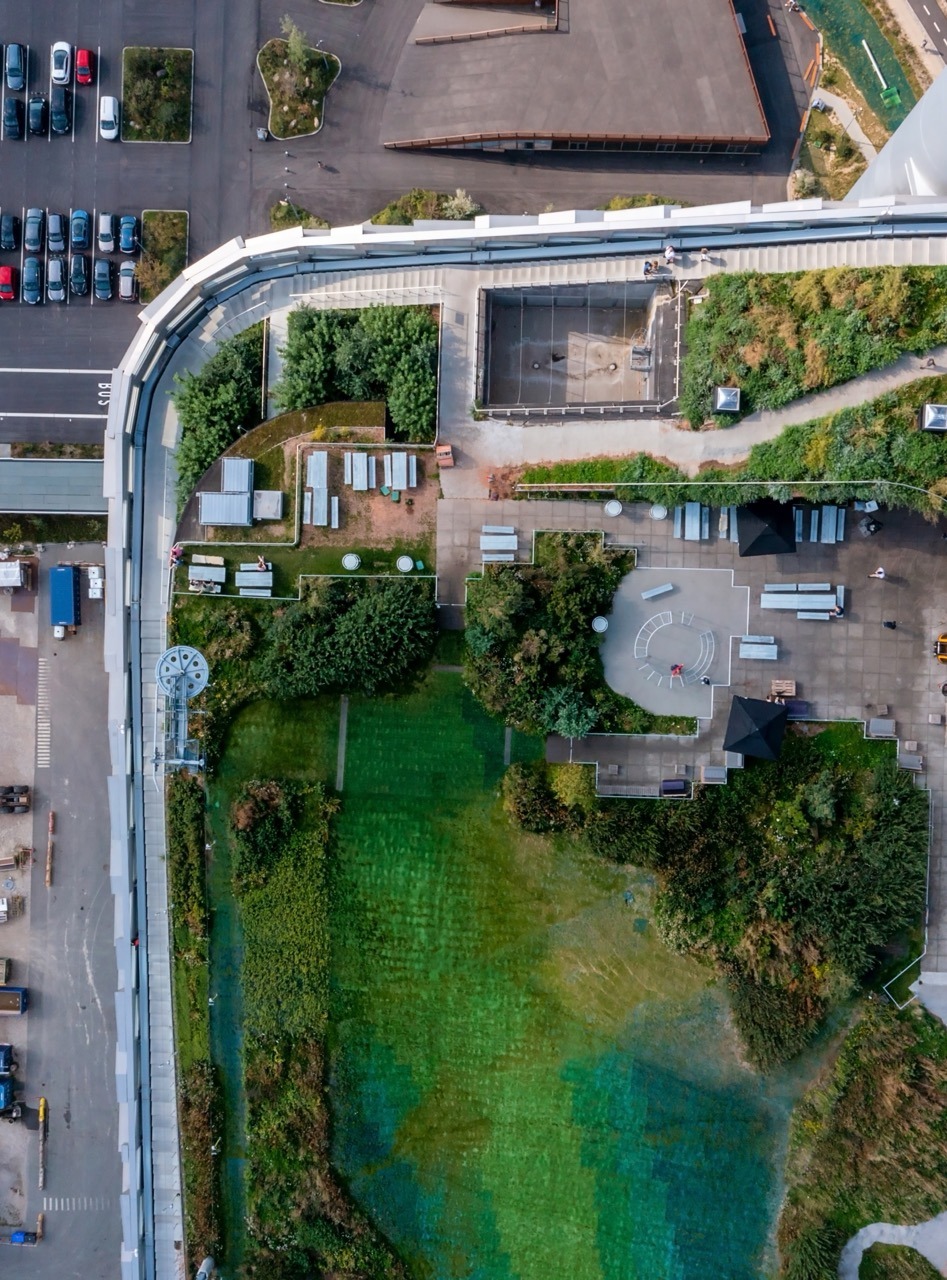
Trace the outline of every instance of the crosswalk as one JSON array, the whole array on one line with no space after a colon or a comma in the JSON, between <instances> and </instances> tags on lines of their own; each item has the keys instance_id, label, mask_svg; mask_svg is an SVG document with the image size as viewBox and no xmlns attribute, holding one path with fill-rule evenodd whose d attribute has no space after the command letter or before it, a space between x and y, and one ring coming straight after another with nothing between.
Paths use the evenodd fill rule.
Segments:
<instances>
[{"instance_id":1,"label":"crosswalk","mask_svg":"<svg viewBox=\"0 0 947 1280\"><path fill-rule=\"evenodd\" d=\"M117 1205L116 1197L98 1196L43 1196L42 1212L53 1212L57 1211L72 1212L97 1212L114 1210Z\"/></svg>"},{"instance_id":2,"label":"crosswalk","mask_svg":"<svg viewBox=\"0 0 947 1280\"><path fill-rule=\"evenodd\" d=\"M49 714L48 673L48 661L40 656L38 660L37 691L36 737L36 768L47 768L51 767L51 730Z\"/></svg>"}]
</instances>

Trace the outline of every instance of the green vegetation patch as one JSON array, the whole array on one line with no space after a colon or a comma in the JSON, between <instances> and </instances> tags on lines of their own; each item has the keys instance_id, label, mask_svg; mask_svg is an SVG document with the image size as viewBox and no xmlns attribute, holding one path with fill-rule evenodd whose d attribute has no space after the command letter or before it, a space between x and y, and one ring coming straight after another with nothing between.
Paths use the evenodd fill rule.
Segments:
<instances>
[{"instance_id":1,"label":"green vegetation patch","mask_svg":"<svg viewBox=\"0 0 947 1280\"><path fill-rule=\"evenodd\" d=\"M676 198L645 193L643 194L623 196L619 195L614 196L605 204L597 208L607 211L616 211L646 207L666 205L678 207L690 207L691 202L681 200Z\"/></svg>"},{"instance_id":2,"label":"green vegetation patch","mask_svg":"<svg viewBox=\"0 0 947 1280\"><path fill-rule=\"evenodd\" d=\"M693 732L693 721L653 715L610 689L605 682L599 650L600 638L591 630L591 618L610 612L613 596L623 576L633 567L632 553L605 549L601 537L576 534L545 534L537 538L535 565L491 566L467 584L466 675L472 689L492 714L528 733L557 733L569 737L583 737L592 732Z\"/></svg>"},{"instance_id":3,"label":"green vegetation patch","mask_svg":"<svg viewBox=\"0 0 947 1280\"><path fill-rule=\"evenodd\" d=\"M270 100L269 131L277 139L286 139L313 134L323 124L325 95L341 72L341 63L336 56L310 46L304 33L287 16L282 24L286 39L272 39L265 44L257 56L257 64Z\"/></svg>"},{"instance_id":4,"label":"green vegetation patch","mask_svg":"<svg viewBox=\"0 0 947 1280\"><path fill-rule=\"evenodd\" d=\"M916 99L905 72L894 50L872 16L872 4L859 0L807 0L806 10L811 20L821 31L871 108L882 120L889 132L893 132L915 104ZM888 102L882 97L883 87L862 42L867 44L888 86L895 89L900 100Z\"/></svg>"},{"instance_id":5,"label":"green vegetation patch","mask_svg":"<svg viewBox=\"0 0 947 1280\"><path fill-rule=\"evenodd\" d=\"M943 1274L915 1249L908 1246L874 1244L863 1254L859 1274L859 1280L940 1280Z\"/></svg>"},{"instance_id":6,"label":"green vegetation patch","mask_svg":"<svg viewBox=\"0 0 947 1280\"><path fill-rule=\"evenodd\" d=\"M127 47L123 50L122 109L121 137L125 142L189 142L191 138L194 55L192 49L149 47Z\"/></svg>"},{"instance_id":7,"label":"green vegetation patch","mask_svg":"<svg viewBox=\"0 0 947 1280\"><path fill-rule=\"evenodd\" d=\"M587 780L542 766L511 771L504 788L507 811L525 829L582 831L595 850L617 861L653 869L660 885L654 915L669 947L711 961L726 981L735 1022L752 1063L765 1070L796 1055L808 1043L831 1009L844 1001L878 961L880 950L896 932L916 923L925 901L928 798L896 764L889 745L864 743L859 725L839 725L815 737L787 735L778 763L759 763L732 775L726 788L698 788L691 804L595 800Z\"/></svg>"},{"instance_id":8,"label":"green vegetation patch","mask_svg":"<svg viewBox=\"0 0 947 1280\"><path fill-rule=\"evenodd\" d=\"M323 311L303 306L289 314L287 343L281 350L283 374L272 393L277 405L283 410L302 410L334 400L385 400L393 433L398 440L417 442L433 440L436 426L438 335L438 322L428 307L375 307L337 311Z\"/></svg>"},{"instance_id":9,"label":"green vegetation patch","mask_svg":"<svg viewBox=\"0 0 947 1280\"><path fill-rule=\"evenodd\" d=\"M108 527L107 516L57 516L17 513L13 514L0 514L0 541L7 545L75 542L79 543L104 542L107 537Z\"/></svg>"},{"instance_id":10,"label":"green vegetation patch","mask_svg":"<svg viewBox=\"0 0 947 1280\"><path fill-rule=\"evenodd\" d=\"M833 1068L805 1096L793 1115L786 1179L787 1193L778 1228L785 1279L834 1276L844 1241L865 1225L876 1221L915 1224L941 1213L947 1197L947 1111L942 1103L947 1087L947 1033L942 1023L916 1004L901 1013L878 999L867 1004L843 1043ZM912 1280L935 1274L920 1256L907 1251L871 1251L863 1261L860 1276Z\"/></svg>"},{"instance_id":11,"label":"green vegetation patch","mask_svg":"<svg viewBox=\"0 0 947 1280\"><path fill-rule=\"evenodd\" d=\"M219 1164L211 1149L221 1136L221 1094L216 1071L211 1061L209 1031L208 934L208 908L205 859L205 799L202 784L192 776L180 773L169 776L166 787L166 830L168 885L173 949L173 982L175 1037L180 1089L179 1117L183 1158L185 1227L188 1258L199 1261L207 1252L218 1254L222 1243Z\"/></svg>"},{"instance_id":12,"label":"green vegetation patch","mask_svg":"<svg viewBox=\"0 0 947 1280\"><path fill-rule=\"evenodd\" d=\"M257 424L261 416L261 387L263 372L263 324L258 323L220 344L214 354L198 371L175 375L176 390L173 399L181 429L180 442L176 453L177 473L176 487L179 507L183 506L203 474L242 432Z\"/></svg>"},{"instance_id":13,"label":"green vegetation patch","mask_svg":"<svg viewBox=\"0 0 947 1280\"><path fill-rule=\"evenodd\" d=\"M837 200L842 200L868 165L863 154L833 113L813 111L810 115L799 157L801 167L795 172L796 191L799 197L821 196Z\"/></svg>"},{"instance_id":14,"label":"green vegetation patch","mask_svg":"<svg viewBox=\"0 0 947 1280\"><path fill-rule=\"evenodd\" d=\"M269 220L271 229L275 231L293 228L299 226L308 229L327 229L330 225L325 219L296 204L288 199L281 199L269 209ZM338 2L338 0L326 0L326 2Z\"/></svg>"},{"instance_id":15,"label":"green vegetation patch","mask_svg":"<svg viewBox=\"0 0 947 1280\"><path fill-rule=\"evenodd\" d=\"M186 211L164 210L145 210L142 215L142 255L137 268L137 274L143 303L150 302L182 272L187 264L189 215Z\"/></svg>"},{"instance_id":16,"label":"green vegetation patch","mask_svg":"<svg viewBox=\"0 0 947 1280\"><path fill-rule=\"evenodd\" d=\"M707 282L707 297L688 319L680 406L683 416L696 428L712 417L713 387L726 384L742 388L742 413L780 407L809 392L827 388L893 362L906 351L921 352L947 341L947 268L900 267L868 268L841 267L801 273L776 274L746 273L711 276ZM733 423L737 416L717 415L717 424Z\"/></svg>"},{"instance_id":17,"label":"green vegetation patch","mask_svg":"<svg viewBox=\"0 0 947 1280\"><path fill-rule=\"evenodd\" d=\"M787 502L796 496L812 502L846 502L856 498L874 498L888 506L910 508L926 514L942 514L947 493L943 459L943 443L937 434L922 431L917 424L918 409L926 402L942 403L947 395L947 377L923 378L874 400L798 426L787 427L775 440L753 446L746 462L733 467L705 467L697 480L691 481L678 469L640 453L624 459L598 459L525 468L520 482L539 485L580 484L595 492L611 492L611 486L631 484L636 487L619 492L636 500L658 502L673 506L691 499L714 505L742 504L766 496Z\"/></svg>"},{"instance_id":18,"label":"green vegetation patch","mask_svg":"<svg viewBox=\"0 0 947 1280\"><path fill-rule=\"evenodd\" d=\"M482 207L461 188L457 188L453 195L420 188L415 188L392 201L370 219L372 223L378 225L410 225L416 221L431 220L469 220L482 211Z\"/></svg>"}]
</instances>

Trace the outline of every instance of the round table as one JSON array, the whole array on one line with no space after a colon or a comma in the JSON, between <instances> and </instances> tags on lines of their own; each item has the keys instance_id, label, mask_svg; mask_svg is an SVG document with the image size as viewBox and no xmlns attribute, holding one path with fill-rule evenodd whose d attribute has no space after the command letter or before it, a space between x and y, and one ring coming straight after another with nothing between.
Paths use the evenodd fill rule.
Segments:
<instances>
[{"instance_id":1,"label":"round table","mask_svg":"<svg viewBox=\"0 0 947 1280\"><path fill-rule=\"evenodd\" d=\"M623 509L622 503L616 499L612 499L606 502L604 509L606 515L610 517L617 517L622 513Z\"/></svg>"},{"instance_id":2,"label":"round table","mask_svg":"<svg viewBox=\"0 0 947 1280\"><path fill-rule=\"evenodd\" d=\"M342 564L345 569L349 571L355 571L360 567L361 561L359 556L355 553L346 553L342 558Z\"/></svg>"},{"instance_id":3,"label":"round table","mask_svg":"<svg viewBox=\"0 0 947 1280\"><path fill-rule=\"evenodd\" d=\"M602 634L607 631L609 624L607 619L603 616L596 616L592 621L592 630L598 634Z\"/></svg>"},{"instance_id":4,"label":"round table","mask_svg":"<svg viewBox=\"0 0 947 1280\"><path fill-rule=\"evenodd\" d=\"M664 504L656 503L651 506L650 515L653 520L663 520L667 518L668 513L668 509Z\"/></svg>"},{"instance_id":5,"label":"round table","mask_svg":"<svg viewBox=\"0 0 947 1280\"><path fill-rule=\"evenodd\" d=\"M408 573L413 569L414 563L411 557L406 555L403 555L397 558L396 565L397 569L402 573Z\"/></svg>"}]
</instances>

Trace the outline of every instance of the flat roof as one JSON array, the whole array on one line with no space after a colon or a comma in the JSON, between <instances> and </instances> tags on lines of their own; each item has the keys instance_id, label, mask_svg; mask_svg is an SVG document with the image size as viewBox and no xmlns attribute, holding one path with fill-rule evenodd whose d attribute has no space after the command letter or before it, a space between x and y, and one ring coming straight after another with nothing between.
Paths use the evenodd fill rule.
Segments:
<instances>
[{"instance_id":1,"label":"flat roof","mask_svg":"<svg viewBox=\"0 0 947 1280\"><path fill-rule=\"evenodd\" d=\"M380 134L385 144L426 141L431 146L453 140L510 136L549 138L583 137L763 143L770 135L730 0L569 0L569 28L434 44L415 44L415 35L427 28L424 13L401 53L388 93Z\"/></svg>"},{"instance_id":2,"label":"flat roof","mask_svg":"<svg viewBox=\"0 0 947 1280\"><path fill-rule=\"evenodd\" d=\"M252 507L253 497L252 493L230 493L200 492L198 496L199 500L199 522L202 526L213 525L248 526L252 525Z\"/></svg>"}]
</instances>

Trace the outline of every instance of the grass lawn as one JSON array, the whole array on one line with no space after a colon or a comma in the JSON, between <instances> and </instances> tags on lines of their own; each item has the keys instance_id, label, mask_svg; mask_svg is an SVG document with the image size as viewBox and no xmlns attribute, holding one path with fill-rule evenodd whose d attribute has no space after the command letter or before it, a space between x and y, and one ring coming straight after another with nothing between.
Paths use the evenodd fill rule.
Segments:
<instances>
[{"instance_id":1,"label":"grass lawn","mask_svg":"<svg viewBox=\"0 0 947 1280\"><path fill-rule=\"evenodd\" d=\"M185 143L191 140L194 55L192 49L131 46L123 49L122 66L122 114L121 137L124 142L168 142Z\"/></svg>"},{"instance_id":2,"label":"grass lawn","mask_svg":"<svg viewBox=\"0 0 947 1280\"><path fill-rule=\"evenodd\" d=\"M257 55L257 64L270 100L269 131L277 139L287 139L311 134L319 130L323 122L325 95L340 73L342 63L333 55L305 45L301 61L294 64L289 58L289 41L281 39L272 39L266 43Z\"/></svg>"},{"instance_id":3,"label":"grass lawn","mask_svg":"<svg viewBox=\"0 0 947 1280\"><path fill-rule=\"evenodd\" d=\"M650 924L651 885L648 876L590 857L568 840L526 836L508 826L496 798L504 764L504 728L484 714L455 674L435 674L410 698L350 702L344 794L330 884L333 949L330 1036L336 1161L351 1191L401 1253L412 1275L475 1274L483 1280L717 1275L746 1280L762 1275L774 1171L786 1111L767 1095L768 1084L740 1069L706 968L663 949ZM540 742L513 735L512 760L538 755ZM723 1220L727 1232L707 1231L707 1224Z\"/></svg>"},{"instance_id":4,"label":"grass lawn","mask_svg":"<svg viewBox=\"0 0 947 1280\"><path fill-rule=\"evenodd\" d=\"M189 214L182 210L145 210L142 215L142 256L138 266L138 278L142 301L146 303L152 300L183 271L187 262Z\"/></svg>"}]
</instances>

